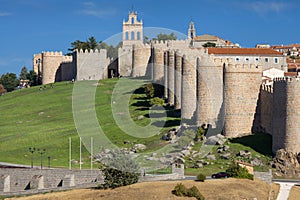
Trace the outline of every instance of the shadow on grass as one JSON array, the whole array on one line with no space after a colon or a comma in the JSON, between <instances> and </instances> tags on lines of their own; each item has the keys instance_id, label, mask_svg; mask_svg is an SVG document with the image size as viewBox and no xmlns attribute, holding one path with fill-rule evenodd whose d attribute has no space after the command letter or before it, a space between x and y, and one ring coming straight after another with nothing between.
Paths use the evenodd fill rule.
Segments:
<instances>
[{"instance_id":1,"label":"shadow on grass","mask_svg":"<svg viewBox=\"0 0 300 200\"><path fill-rule=\"evenodd\" d=\"M159 127L168 127L179 126L181 121L180 119L176 119L176 120L160 121L153 122L152 125Z\"/></svg>"},{"instance_id":2,"label":"shadow on grass","mask_svg":"<svg viewBox=\"0 0 300 200\"><path fill-rule=\"evenodd\" d=\"M251 135L230 139L230 142L233 143L238 143L249 147L262 154L267 156L271 156L273 155L272 150L272 136L267 134L259 133Z\"/></svg>"}]
</instances>

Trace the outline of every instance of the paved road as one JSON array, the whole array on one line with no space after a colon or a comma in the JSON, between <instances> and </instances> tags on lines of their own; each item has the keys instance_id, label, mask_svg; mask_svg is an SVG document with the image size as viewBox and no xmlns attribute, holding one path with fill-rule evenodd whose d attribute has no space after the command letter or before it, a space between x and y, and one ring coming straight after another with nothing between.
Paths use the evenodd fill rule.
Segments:
<instances>
[{"instance_id":1,"label":"paved road","mask_svg":"<svg viewBox=\"0 0 300 200\"><path fill-rule=\"evenodd\" d=\"M289 195L291 188L298 182L290 182L286 181L282 182L283 181L277 182L278 181L274 182L280 184L280 189L279 193L277 197L277 200L287 200L289 196Z\"/></svg>"}]
</instances>

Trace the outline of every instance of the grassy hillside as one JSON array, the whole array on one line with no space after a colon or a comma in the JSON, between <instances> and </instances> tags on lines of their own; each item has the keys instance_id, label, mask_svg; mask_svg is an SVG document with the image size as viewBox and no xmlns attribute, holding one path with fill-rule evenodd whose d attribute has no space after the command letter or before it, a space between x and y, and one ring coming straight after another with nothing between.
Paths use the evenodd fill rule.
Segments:
<instances>
[{"instance_id":1,"label":"grassy hillside","mask_svg":"<svg viewBox=\"0 0 300 200\"><path fill-rule=\"evenodd\" d=\"M51 166L60 167L69 167L69 136L72 140L72 159L76 161L72 165L73 168L79 168L79 136L74 121L72 109L72 101L74 84L64 82L62 83L56 83L54 89L47 85L45 90L40 90L40 86L16 91L0 96L0 162L7 162L30 165L31 154L28 150L28 147L45 148L46 152L43 156L43 165L47 166L47 157L50 156ZM180 124L180 119L176 117L177 113L169 107L167 111L168 115L165 126L161 123L163 118L161 114L154 115L151 122L149 115L149 104L143 89L137 89L132 96L130 92L122 92L126 90L133 91L135 87L126 84L132 80L122 78L121 84L119 79L113 79L103 80L98 83L88 81L84 83L82 93L79 94L81 99L86 97L85 91L92 87L96 88L95 103L96 117L107 138L114 144L120 147L131 147L135 144L145 144L147 147L146 152L151 152L160 149L168 143L160 139L162 134L156 134L150 137L137 137L130 134L128 130L126 135L116 123L112 114L112 108L111 103L116 104L120 103L127 108L128 103L122 103L121 99L129 96L129 107L130 115L136 125L143 127L151 131L145 131L145 129L140 129L140 136L144 134L151 133L153 127L160 130L160 132L165 132L172 127ZM213 147L212 151L216 156L216 160L212 161L206 158L200 159L215 164L204 165L203 168L198 169L190 168L198 161L191 156L185 158L187 167L186 172L189 174L197 174L200 172L209 175L212 173L225 170L231 160L235 159L237 153L241 150L247 150L251 152L253 158L260 158L264 163L268 163L271 155L271 137L264 134L259 134L228 140L225 144L231 148L226 152L232 154L228 161L221 158L217 151L218 146ZM83 146L82 155L84 168L89 168L90 158L90 154ZM34 154L34 165L40 166L40 156L36 151ZM116 113L122 118L125 112L120 108ZM199 151L201 146L197 142L192 150ZM112 92L116 94L120 93L122 95L116 99L112 99ZM132 126L129 121L122 125L125 129ZM135 82L141 85L145 83L143 80L136 79ZM92 134L95 127L90 127ZM95 148L93 152L99 151L99 148ZM120 88L119 92L116 88Z\"/></svg>"},{"instance_id":2,"label":"grassy hillside","mask_svg":"<svg viewBox=\"0 0 300 200\"><path fill-rule=\"evenodd\" d=\"M47 165L46 157L51 155L51 166L64 167L68 166L68 161L69 137L72 137L72 158L79 161L79 138L74 124L72 110L72 99L73 83L56 83L54 89L47 85L45 90L40 91L39 86L12 92L0 97L0 145L1 152L0 157L0 161L24 164L30 164L31 155L28 150L29 147L43 148L47 149L44 155L44 165ZM97 87L96 100L95 104L96 106L97 116L102 128L109 139L119 146L131 146L137 143L147 144L149 150L157 148L162 145L158 135L148 138L136 138L129 135L125 134L116 126L111 113L111 94L118 79L101 80ZM133 119L140 115L147 115L148 109L136 109L141 107L140 101L144 101L145 94L138 93L133 95L130 102L133 106L130 107L131 113ZM83 147L83 158L84 166L88 168L89 158L89 153ZM142 126L146 125L150 122L149 118L144 118L136 122ZM35 160L34 164L39 166L40 160L39 154L35 152L34 155ZM124 141L130 141L130 144L124 144ZM78 164L73 166L78 168Z\"/></svg>"}]
</instances>

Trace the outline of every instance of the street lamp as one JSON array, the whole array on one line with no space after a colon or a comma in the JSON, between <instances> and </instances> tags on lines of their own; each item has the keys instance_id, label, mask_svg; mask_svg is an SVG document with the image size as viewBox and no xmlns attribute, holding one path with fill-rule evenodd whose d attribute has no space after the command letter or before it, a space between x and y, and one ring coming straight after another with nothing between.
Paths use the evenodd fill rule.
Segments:
<instances>
[{"instance_id":1,"label":"street lamp","mask_svg":"<svg viewBox=\"0 0 300 200\"><path fill-rule=\"evenodd\" d=\"M48 156L47 159L48 157L48 168L50 168L50 158L52 157Z\"/></svg>"},{"instance_id":2,"label":"street lamp","mask_svg":"<svg viewBox=\"0 0 300 200\"><path fill-rule=\"evenodd\" d=\"M45 153L46 149L37 149L37 150L40 155L40 159L41 163L40 162L41 170L43 166L42 163L42 155Z\"/></svg>"},{"instance_id":3,"label":"street lamp","mask_svg":"<svg viewBox=\"0 0 300 200\"><path fill-rule=\"evenodd\" d=\"M29 151L32 155L31 156L31 168L33 168L33 154L35 151L36 150L35 147L29 147Z\"/></svg>"}]
</instances>

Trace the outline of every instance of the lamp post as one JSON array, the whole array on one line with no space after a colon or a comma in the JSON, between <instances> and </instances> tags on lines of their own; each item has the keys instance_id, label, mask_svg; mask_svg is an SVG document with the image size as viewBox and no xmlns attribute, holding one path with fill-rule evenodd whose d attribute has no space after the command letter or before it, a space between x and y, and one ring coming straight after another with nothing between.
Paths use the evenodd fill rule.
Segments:
<instances>
[{"instance_id":1,"label":"lamp post","mask_svg":"<svg viewBox=\"0 0 300 200\"><path fill-rule=\"evenodd\" d=\"M50 158L52 157L48 156L47 159L48 157L48 168L50 168Z\"/></svg>"},{"instance_id":2,"label":"lamp post","mask_svg":"<svg viewBox=\"0 0 300 200\"><path fill-rule=\"evenodd\" d=\"M36 150L35 147L29 147L29 151L32 155L31 156L31 168L33 168L33 154L35 151Z\"/></svg>"},{"instance_id":3,"label":"lamp post","mask_svg":"<svg viewBox=\"0 0 300 200\"><path fill-rule=\"evenodd\" d=\"M41 170L43 166L42 161L42 155L45 153L46 149L39 149L37 150L40 155L40 159L41 163L40 162Z\"/></svg>"}]
</instances>

